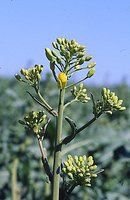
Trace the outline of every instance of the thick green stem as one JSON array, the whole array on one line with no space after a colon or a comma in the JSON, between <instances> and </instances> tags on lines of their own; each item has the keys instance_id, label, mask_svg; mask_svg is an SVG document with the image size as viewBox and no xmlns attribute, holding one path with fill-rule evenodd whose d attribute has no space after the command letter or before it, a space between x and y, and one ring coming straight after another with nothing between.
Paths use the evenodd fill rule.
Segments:
<instances>
[{"instance_id":1,"label":"thick green stem","mask_svg":"<svg viewBox=\"0 0 130 200\"><path fill-rule=\"evenodd\" d=\"M58 113L57 122L56 141L55 146L54 163L54 167L53 176L54 174L53 183L53 200L59 200L59 191L60 177L59 173L60 169L60 165L61 151L61 147L60 149L59 145L61 142L62 131L63 117L63 113L64 101L65 89L61 89L60 91L59 100Z\"/></svg>"}]
</instances>

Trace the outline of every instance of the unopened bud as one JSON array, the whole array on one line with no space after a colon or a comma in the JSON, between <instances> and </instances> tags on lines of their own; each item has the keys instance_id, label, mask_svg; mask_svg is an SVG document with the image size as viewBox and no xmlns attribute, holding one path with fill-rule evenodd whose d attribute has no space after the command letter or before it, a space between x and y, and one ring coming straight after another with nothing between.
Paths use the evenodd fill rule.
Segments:
<instances>
[{"instance_id":1,"label":"unopened bud","mask_svg":"<svg viewBox=\"0 0 130 200\"><path fill-rule=\"evenodd\" d=\"M56 51L52 50L51 52L53 56L58 57L59 57Z\"/></svg>"},{"instance_id":2,"label":"unopened bud","mask_svg":"<svg viewBox=\"0 0 130 200\"><path fill-rule=\"evenodd\" d=\"M26 73L26 71L23 67L20 72L21 72L22 75L25 75Z\"/></svg>"},{"instance_id":3,"label":"unopened bud","mask_svg":"<svg viewBox=\"0 0 130 200\"><path fill-rule=\"evenodd\" d=\"M92 59L92 56L90 55L86 57L85 56L85 61L88 61Z\"/></svg>"},{"instance_id":4,"label":"unopened bud","mask_svg":"<svg viewBox=\"0 0 130 200\"><path fill-rule=\"evenodd\" d=\"M22 79L20 75L16 74L15 77L18 81L22 81Z\"/></svg>"},{"instance_id":5,"label":"unopened bud","mask_svg":"<svg viewBox=\"0 0 130 200\"><path fill-rule=\"evenodd\" d=\"M85 59L86 58L81 58L78 62L79 65L82 65L84 63Z\"/></svg>"},{"instance_id":6,"label":"unopened bud","mask_svg":"<svg viewBox=\"0 0 130 200\"><path fill-rule=\"evenodd\" d=\"M59 44L63 43L62 42L62 39L61 38L57 38L58 45Z\"/></svg>"},{"instance_id":7,"label":"unopened bud","mask_svg":"<svg viewBox=\"0 0 130 200\"><path fill-rule=\"evenodd\" d=\"M96 64L96 62L91 62L93 63L89 63L87 66L87 68L93 68Z\"/></svg>"},{"instance_id":8,"label":"unopened bud","mask_svg":"<svg viewBox=\"0 0 130 200\"><path fill-rule=\"evenodd\" d=\"M52 42L53 47L56 49L58 49L58 46L56 42Z\"/></svg>"},{"instance_id":9,"label":"unopened bud","mask_svg":"<svg viewBox=\"0 0 130 200\"><path fill-rule=\"evenodd\" d=\"M89 78L93 76L96 70L96 68L92 68L87 74L87 78Z\"/></svg>"},{"instance_id":10,"label":"unopened bud","mask_svg":"<svg viewBox=\"0 0 130 200\"><path fill-rule=\"evenodd\" d=\"M49 48L45 48L46 57L49 58L47 59L51 61L53 57L53 56L50 49Z\"/></svg>"}]
</instances>

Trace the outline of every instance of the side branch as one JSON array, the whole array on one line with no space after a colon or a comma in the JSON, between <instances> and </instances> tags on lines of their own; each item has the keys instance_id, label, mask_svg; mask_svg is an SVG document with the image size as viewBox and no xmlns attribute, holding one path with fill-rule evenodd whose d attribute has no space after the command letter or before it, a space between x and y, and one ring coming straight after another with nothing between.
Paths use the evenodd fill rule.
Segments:
<instances>
[{"instance_id":1,"label":"side branch","mask_svg":"<svg viewBox=\"0 0 130 200\"><path fill-rule=\"evenodd\" d=\"M75 130L73 126L73 129L71 126L72 130L72 131L70 135L66 137L62 140L61 144L67 144L73 140L76 136L78 134L93 123L95 120L96 122L96 119L100 117L102 113L103 112L100 113L96 116L95 116L88 122L79 128L77 130L75 126Z\"/></svg>"},{"instance_id":2,"label":"side branch","mask_svg":"<svg viewBox=\"0 0 130 200\"><path fill-rule=\"evenodd\" d=\"M41 102L36 98L29 92L27 90L27 93L31 96L33 100L43 107L46 111L49 111L47 112L56 117L57 116L58 116L57 112L52 108L49 108L47 107Z\"/></svg>"},{"instance_id":3,"label":"side branch","mask_svg":"<svg viewBox=\"0 0 130 200\"><path fill-rule=\"evenodd\" d=\"M50 167L46 156L43 146L42 141L39 137L38 139L38 142L40 150L42 157L42 161L44 169L46 173L49 178L49 179L52 184L53 176L53 175L50 169Z\"/></svg>"}]
</instances>

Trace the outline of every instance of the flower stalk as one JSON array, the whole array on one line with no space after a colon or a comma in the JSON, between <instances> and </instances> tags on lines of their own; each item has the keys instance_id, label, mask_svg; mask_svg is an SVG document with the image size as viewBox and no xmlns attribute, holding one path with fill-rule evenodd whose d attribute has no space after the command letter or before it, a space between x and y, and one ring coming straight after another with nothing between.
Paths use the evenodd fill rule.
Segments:
<instances>
[{"instance_id":1,"label":"flower stalk","mask_svg":"<svg viewBox=\"0 0 130 200\"><path fill-rule=\"evenodd\" d=\"M59 191L60 177L59 172L60 174L60 169L61 161L60 163L61 155L61 147L59 146L61 141L62 132L63 120L64 103L65 88L61 89L60 88L59 103L58 110L57 125L56 129L57 129L56 135L55 148L54 159L53 176L54 176L53 181L53 200L59 200Z\"/></svg>"}]
</instances>

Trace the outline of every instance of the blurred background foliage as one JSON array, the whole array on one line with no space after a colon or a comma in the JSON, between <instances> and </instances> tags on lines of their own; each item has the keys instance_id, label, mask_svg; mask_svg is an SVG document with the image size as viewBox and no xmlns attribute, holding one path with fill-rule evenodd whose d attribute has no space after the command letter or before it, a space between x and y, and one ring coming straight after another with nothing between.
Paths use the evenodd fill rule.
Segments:
<instances>
[{"instance_id":1,"label":"blurred background foliage","mask_svg":"<svg viewBox=\"0 0 130 200\"><path fill-rule=\"evenodd\" d=\"M42 166L40 151L39 151L36 137L30 133L25 132L24 128L18 123L18 120L23 118L28 112L34 110L38 111L42 109L39 105L36 104L26 92L31 90L26 85L18 83L15 79L0 78L0 200L20 199L25 200L37 200L42 199L49 200L51 191L50 187ZM84 154L93 156L97 165L105 170L95 180L91 188L77 187L72 194L71 199L94 200L126 200L130 199L130 133L130 89L128 85L124 83L122 83L109 88L116 92L120 99L124 99L124 105L128 108L122 112L116 112L112 115L103 115L92 125L77 136L74 141L63 147L62 157L65 161L67 154L78 155L82 155ZM92 118L92 102L86 103L88 104L75 103L67 108L65 115L76 121L78 128L87 121ZM58 99L58 94L57 87L52 80L50 74L47 74L45 79L41 83L41 91L46 100L55 108L57 107ZM50 163L52 163L53 149L55 133L55 122L52 118L49 126L48 126L45 138L44 143ZM86 85L88 89L88 93L91 92L98 98L102 88L98 86ZM63 136L69 134L69 127L66 121L65 123ZM66 101L71 98L71 92L67 90ZM14 196L17 192L17 197Z\"/></svg>"}]
</instances>

